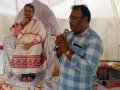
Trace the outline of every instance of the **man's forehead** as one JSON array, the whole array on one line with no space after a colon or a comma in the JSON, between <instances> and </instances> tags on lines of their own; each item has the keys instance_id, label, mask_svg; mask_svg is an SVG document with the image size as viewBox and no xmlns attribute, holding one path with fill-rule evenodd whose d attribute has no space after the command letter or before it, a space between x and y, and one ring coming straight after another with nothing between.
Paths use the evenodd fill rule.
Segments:
<instances>
[{"instance_id":1,"label":"man's forehead","mask_svg":"<svg viewBox=\"0 0 120 90\"><path fill-rule=\"evenodd\" d=\"M81 10L72 10L71 14L69 15L71 16L76 15L74 16L79 16L77 15L81 16L82 14Z\"/></svg>"},{"instance_id":2,"label":"man's forehead","mask_svg":"<svg viewBox=\"0 0 120 90\"><path fill-rule=\"evenodd\" d=\"M29 9L33 10L34 9L28 6L27 6L23 8L25 9Z\"/></svg>"}]
</instances>

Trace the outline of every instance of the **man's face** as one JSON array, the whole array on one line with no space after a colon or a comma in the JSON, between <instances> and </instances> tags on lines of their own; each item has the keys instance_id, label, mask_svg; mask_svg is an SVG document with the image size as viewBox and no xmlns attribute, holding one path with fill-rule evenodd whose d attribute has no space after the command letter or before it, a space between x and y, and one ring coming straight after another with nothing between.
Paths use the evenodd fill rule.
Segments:
<instances>
[{"instance_id":1,"label":"man's face","mask_svg":"<svg viewBox=\"0 0 120 90\"><path fill-rule=\"evenodd\" d=\"M30 20L32 18L34 13L33 9L28 6L24 7L24 13L25 17L29 18Z\"/></svg>"},{"instance_id":2,"label":"man's face","mask_svg":"<svg viewBox=\"0 0 120 90\"><path fill-rule=\"evenodd\" d=\"M81 10L72 10L71 14L70 15L70 20L69 21L71 30L75 33L78 33L80 29L80 26L82 29L83 23L83 17L84 19L82 12L79 11Z\"/></svg>"}]
</instances>

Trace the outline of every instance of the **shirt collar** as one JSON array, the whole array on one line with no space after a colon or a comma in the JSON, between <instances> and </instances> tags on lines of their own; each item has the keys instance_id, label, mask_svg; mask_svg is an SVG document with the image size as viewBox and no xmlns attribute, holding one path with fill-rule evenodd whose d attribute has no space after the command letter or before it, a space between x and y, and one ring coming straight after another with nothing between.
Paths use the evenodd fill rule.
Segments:
<instances>
[{"instance_id":1,"label":"shirt collar","mask_svg":"<svg viewBox=\"0 0 120 90\"><path fill-rule=\"evenodd\" d=\"M89 32L88 32L90 27L88 27L83 33L76 35L82 37L83 37L89 34Z\"/></svg>"},{"instance_id":2,"label":"shirt collar","mask_svg":"<svg viewBox=\"0 0 120 90\"><path fill-rule=\"evenodd\" d=\"M89 26L84 32L79 35L83 36L86 36L88 34Z\"/></svg>"}]
</instances>

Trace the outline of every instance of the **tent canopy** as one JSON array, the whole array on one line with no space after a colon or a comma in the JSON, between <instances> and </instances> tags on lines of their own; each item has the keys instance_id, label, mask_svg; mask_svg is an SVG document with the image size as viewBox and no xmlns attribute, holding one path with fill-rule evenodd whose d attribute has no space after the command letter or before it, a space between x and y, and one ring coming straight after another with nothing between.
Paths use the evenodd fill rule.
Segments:
<instances>
[{"instance_id":1,"label":"tent canopy","mask_svg":"<svg viewBox=\"0 0 120 90\"><path fill-rule=\"evenodd\" d=\"M114 14L115 10L114 10L115 8L120 18L120 1L118 0L38 0L48 5L52 10L56 16L57 18L61 18L66 19L68 18L71 11L71 6L77 4L75 5L80 4L86 4L90 10L92 15L92 18L114 18ZM10 0L10 5L9 2L6 0L1 0L0 3L0 12L4 14L11 14L16 15L26 3L29 3L33 1L34 0Z\"/></svg>"}]
</instances>

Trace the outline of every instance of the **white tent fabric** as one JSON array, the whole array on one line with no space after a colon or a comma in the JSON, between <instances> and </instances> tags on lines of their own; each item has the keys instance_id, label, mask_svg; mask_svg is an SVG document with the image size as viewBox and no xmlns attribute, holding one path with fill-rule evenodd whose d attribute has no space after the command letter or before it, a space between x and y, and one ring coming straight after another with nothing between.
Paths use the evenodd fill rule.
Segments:
<instances>
[{"instance_id":1,"label":"white tent fabric","mask_svg":"<svg viewBox=\"0 0 120 90\"><path fill-rule=\"evenodd\" d=\"M109 60L120 61L120 0L38 0L48 5L49 7L53 12L57 18L61 28L61 31L62 33L65 28L71 29L69 27L69 20L68 20L70 12L71 12L71 6L75 4L86 4L90 10L92 15L92 19L90 24L93 29L100 35L103 41L104 47L104 52L102 58L102 60ZM23 7L26 3L29 3L33 1L34 0L9 0L11 1L5 0L0 0L0 44L4 43L3 42L3 39L5 36L10 34L9 29L12 24L14 21L15 17L17 14Z\"/></svg>"}]
</instances>

